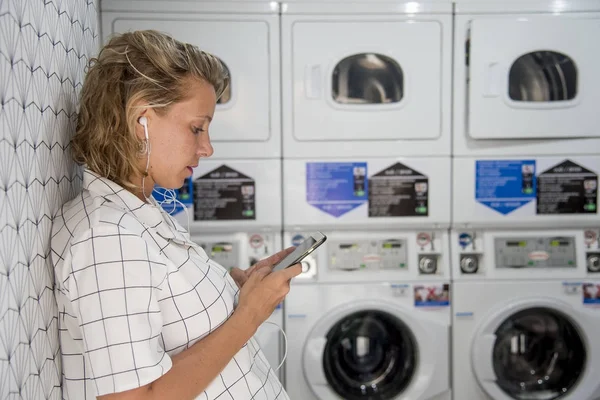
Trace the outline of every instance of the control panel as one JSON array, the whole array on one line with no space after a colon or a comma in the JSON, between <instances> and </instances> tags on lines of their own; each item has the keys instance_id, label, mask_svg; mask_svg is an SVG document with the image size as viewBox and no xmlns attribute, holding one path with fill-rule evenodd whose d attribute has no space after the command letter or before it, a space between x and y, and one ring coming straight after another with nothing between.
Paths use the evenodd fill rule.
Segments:
<instances>
[{"instance_id":1,"label":"control panel","mask_svg":"<svg viewBox=\"0 0 600 400\"><path fill-rule=\"evenodd\" d=\"M483 276L494 278L511 278L515 277L538 278L541 269L548 272L548 278L563 278L591 276L600 276L600 228L572 229L527 230L451 230L451 244L456 257L453 266L455 276L467 279L479 279Z\"/></svg>"},{"instance_id":2,"label":"control panel","mask_svg":"<svg viewBox=\"0 0 600 400\"><path fill-rule=\"evenodd\" d=\"M193 238L205 251L210 258L227 269L234 267L245 269L276 252L279 246L275 246L276 235L269 233L236 233L229 235L225 234L219 235L208 235L205 237L197 237Z\"/></svg>"},{"instance_id":3,"label":"control panel","mask_svg":"<svg viewBox=\"0 0 600 400\"><path fill-rule=\"evenodd\" d=\"M329 258L329 268L335 270L381 269L390 270L396 270L408 268L407 251L406 241L398 239L389 239L387 240L358 240L352 241L332 240L328 242Z\"/></svg>"},{"instance_id":4,"label":"control panel","mask_svg":"<svg viewBox=\"0 0 600 400\"><path fill-rule=\"evenodd\" d=\"M328 237L326 242L302 262L303 272L294 280L304 282L366 282L420 279L449 279L450 275L449 265L448 232L443 230L417 231L359 231L342 230L322 232ZM284 233L284 243L296 246L309 234L297 231Z\"/></svg>"},{"instance_id":5,"label":"control panel","mask_svg":"<svg viewBox=\"0 0 600 400\"><path fill-rule=\"evenodd\" d=\"M496 268L577 268L575 237L569 236L554 237L518 237L496 238L494 240Z\"/></svg>"},{"instance_id":6,"label":"control panel","mask_svg":"<svg viewBox=\"0 0 600 400\"><path fill-rule=\"evenodd\" d=\"M229 242L211 242L199 243L200 245L205 251L210 258L228 270L234 267L239 267L240 242L236 241L231 241Z\"/></svg>"}]
</instances>

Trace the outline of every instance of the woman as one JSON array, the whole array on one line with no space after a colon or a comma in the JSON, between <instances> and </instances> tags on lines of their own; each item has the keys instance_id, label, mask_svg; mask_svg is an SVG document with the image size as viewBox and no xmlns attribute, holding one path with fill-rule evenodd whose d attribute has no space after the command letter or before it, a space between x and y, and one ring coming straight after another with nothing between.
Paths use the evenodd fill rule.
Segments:
<instances>
[{"instance_id":1,"label":"woman","mask_svg":"<svg viewBox=\"0 0 600 400\"><path fill-rule=\"evenodd\" d=\"M208 257L202 248L191 241L188 233L158 206L150 194L155 184L165 188L180 188L201 159L213 155L208 131L217 100L229 82L224 68L217 58L156 31L138 31L114 37L91 63L82 90L77 130L72 145L74 160L84 166L82 193L61 208L54 221L51 245L56 281L55 295L59 306L59 334L63 372L63 396L67 399L133 400L138 399L289 399L253 336L259 326L267 319L289 291L290 280L302 271L299 265L273 273L270 268L290 252L290 248L261 261L246 271L234 269L231 274Z\"/></svg>"}]
</instances>

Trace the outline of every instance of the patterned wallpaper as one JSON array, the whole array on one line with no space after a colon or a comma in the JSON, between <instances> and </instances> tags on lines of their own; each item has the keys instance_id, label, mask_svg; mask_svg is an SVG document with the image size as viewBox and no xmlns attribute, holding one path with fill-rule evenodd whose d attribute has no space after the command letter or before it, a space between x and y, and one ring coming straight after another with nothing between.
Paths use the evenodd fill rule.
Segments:
<instances>
[{"instance_id":1,"label":"patterned wallpaper","mask_svg":"<svg viewBox=\"0 0 600 400\"><path fill-rule=\"evenodd\" d=\"M57 325L57 309L52 290L53 276L49 256L50 217L62 203L73 196L80 187L79 171L70 160L68 144L75 127L77 100L89 57L97 54L99 42L97 0L0 0L0 399L60 399L60 362Z\"/></svg>"}]
</instances>

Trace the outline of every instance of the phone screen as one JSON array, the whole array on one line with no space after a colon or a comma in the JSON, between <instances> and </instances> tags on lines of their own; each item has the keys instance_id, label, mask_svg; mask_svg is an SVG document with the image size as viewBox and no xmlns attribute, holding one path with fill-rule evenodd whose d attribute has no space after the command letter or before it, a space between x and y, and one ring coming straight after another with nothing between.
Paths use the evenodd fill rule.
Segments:
<instances>
[{"instance_id":1,"label":"phone screen","mask_svg":"<svg viewBox=\"0 0 600 400\"><path fill-rule=\"evenodd\" d=\"M317 240L310 235L306 240L296 247L296 249L277 264L273 267L273 271L283 269L298 263L315 248L319 245L324 242L324 239L318 244Z\"/></svg>"}]
</instances>

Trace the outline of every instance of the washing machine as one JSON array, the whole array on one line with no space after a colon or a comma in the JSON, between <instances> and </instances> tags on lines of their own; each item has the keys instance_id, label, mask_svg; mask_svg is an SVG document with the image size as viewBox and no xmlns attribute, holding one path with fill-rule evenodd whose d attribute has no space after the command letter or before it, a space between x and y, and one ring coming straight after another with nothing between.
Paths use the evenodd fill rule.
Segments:
<instances>
[{"instance_id":1,"label":"washing machine","mask_svg":"<svg viewBox=\"0 0 600 400\"><path fill-rule=\"evenodd\" d=\"M515 274L513 279L478 281L454 281L453 286L453 390L455 399L501 400L528 399L594 400L600 398L600 388L597 372L600 367L600 343L596 340L600 327L600 281L591 279L546 279L546 273L541 271L536 280L516 279L520 274Z\"/></svg>"},{"instance_id":2,"label":"washing machine","mask_svg":"<svg viewBox=\"0 0 600 400\"><path fill-rule=\"evenodd\" d=\"M152 195L159 201L165 201L162 207L190 231L192 239L203 246L211 258L228 268L234 267L245 268L281 249L282 213L281 180L281 157L279 40L280 36L279 2L216 2L212 1L168 2L153 0L136 0L126 1L106 0L101 3L102 35L107 38L114 33L132 30L153 29L167 33L180 40L196 45L218 57L224 64L230 76L230 85L218 101L210 130L214 153L211 158L202 160L192 175L176 193L177 203L172 201L162 188L156 188ZM281 335L277 326L264 324L257 333L257 338L273 368L282 362ZM283 311L279 306L268 320L283 328Z\"/></svg>"},{"instance_id":3,"label":"washing machine","mask_svg":"<svg viewBox=\"0 0 600 400\"><path fill-rule=\"evenodd\" d=\"M394 2L354 2L350 5L339 1L308 2L283 2L281 6L282 42L283 166L284 216L286 231L301 230L309 226L332 230L378 229L392 225L408 230L436 230L436 234L443 235L450 222L450 133L452 4L448 2L414 3L398 4Z\"/></svg>"},{"instance_id":4,"label":"washing machine","mask_svg":"<svg viewBox=\"0 0 600 400\"><path fill-rule=\"evenodd\" d=\"M303 261L303 272L292 281L291 289L284 303L285 322L288 345L285 373L286 389L291 398L309 400L413 399L432 400L451 400L450 371L450 279L447 236L436 236L434 232L411 233L391 230L374 232L364 230L351 232L339 231L325 231L328 240ZM308 231L285 232L285 241L296 243L308 235Z\"/></svg>"},{"instance_id":5,"label":"washing machine","mask_svg":"<svg viewBox=\"0 0 600 400\"><path fill-rule=\"evenodd\" d=\"M467 231L461 233L453 232L452 242L453 264L453 391L456 399L504 400L521 399L585 399L594 400L600 398L600 389L595 372L600 365L600 349L595 338L600 328L600 299L598 295L600 262L600 229L561 229L552 230L490 229L480 235Z\"/></svg>"}]
</instances>

